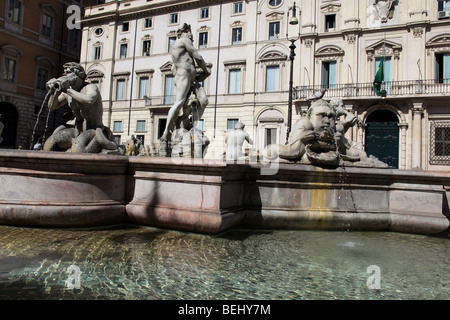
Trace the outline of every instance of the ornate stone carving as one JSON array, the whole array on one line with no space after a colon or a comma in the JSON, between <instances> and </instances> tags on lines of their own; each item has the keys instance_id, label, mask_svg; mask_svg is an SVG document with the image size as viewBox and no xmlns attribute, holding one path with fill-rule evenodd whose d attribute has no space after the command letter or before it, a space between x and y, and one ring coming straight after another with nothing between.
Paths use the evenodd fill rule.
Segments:
<instances>
[{"instance_id":1,"label":"ornate stone carving","mask_svg":"<svg viewBox=\"0 0 450 320\"><path fill-rule=\"evenodd\" d=\"M387 40L381 40L367 47L366 48L367 57L369 61L373 61L374 57L388 56L392 56L396 59L399 59L401 50L402 50L402 46L401 45L391 41Z\"/></svg>"},{"instance_id":2,"label":"ornate stone carving","mask_svg":"<svg viewBox=\"0 0 450 320\"><path fill-rule=\"evenodd\" d=\"M450 51L450 34L442 34L444 35L439 35L429 40L425 45L427 49L427 55L429 55L433 52L446 52Z\"/></svg>"},{"instance_id":3,"label":"ornate stone carving","mask_svg":"<svg viewBox=\"0 0 450 320\"><path fill-rule=\"evenodd\" d=\"M317 64L320 61L327 61L338 60L342 62L343 61L343 57L345 53L342 49L336 46L328 45L330 46L325 46L317 50L315 54Z\"/></svg>"},{"instance_id":4,"label":"ornate stone carving","mask_svg":"<svg viewBox=\"0 0 450 320\"><path fill-rule=\"evenodd\" d=\"M382 23L386 23L389 19L392 19L393 15L394 8L393 4L394 0L375 0L374 4L378 17L378 19L380 19Z\"/></svg>"}]
</instances>

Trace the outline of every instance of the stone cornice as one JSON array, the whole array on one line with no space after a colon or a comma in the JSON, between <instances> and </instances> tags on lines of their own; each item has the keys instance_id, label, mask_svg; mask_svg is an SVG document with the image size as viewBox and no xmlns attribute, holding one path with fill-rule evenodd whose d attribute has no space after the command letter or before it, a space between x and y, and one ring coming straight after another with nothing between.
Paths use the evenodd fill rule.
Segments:
<instances>
[{"instance_id":1,"label":"stone cornice","mask_svg":"<svg viewBox=\"0 0 450 320\"><path fill-rule=\"evenodd\" d=\"M82 25L89 25L114 20L122 20L144 16L152 15L167 12L173 12L177 10L193 7L193 8L204 5L217 4L217 0L169 0L164 2L148 3L143 5L137 6L124 7L125 2L119 2L115 10L111 10L101 13L89 15L85 15L81 20ZM109 3L102 5L106 8L112 5ZM226 0L222 2L233 2L233 0ZM96 6L92 8L98 8L102 6Z\"/></svg>"}]
</instances>

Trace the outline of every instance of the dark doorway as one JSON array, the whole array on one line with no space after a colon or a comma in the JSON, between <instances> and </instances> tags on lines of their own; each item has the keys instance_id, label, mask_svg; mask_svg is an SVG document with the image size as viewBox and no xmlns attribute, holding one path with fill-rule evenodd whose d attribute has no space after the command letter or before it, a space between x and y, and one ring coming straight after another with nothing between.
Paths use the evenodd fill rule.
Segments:
<instances>
[{"instance_id":1,"label":"dark doorway","mask_svg":"<svg viewBox=\"0 0 450 320\"><path fill-rule=\"evenodd\" d=\"M368 118L367 117L365 140L365 150L368 155L372 155L376 157L380 160L389 165L390 168L398 168L399 138L398 117L390 111L386 110L378 110L370 114Z\"/></svg>"},{"instance_id":2,"label":"dark doorway","mask_svg":"<svg viewBox=\"0 0 450 320\"><path fill-rule=\"evenodd\" d=\"M1 116L0 121L3 123L4 127L2 134L3 141L0 144L0 148L5 149L14 149L16 146L17 129L18 121L18 113L16 109L12 104L5 102L0 102L0 112Z\"/></svg>"}]
</instances>

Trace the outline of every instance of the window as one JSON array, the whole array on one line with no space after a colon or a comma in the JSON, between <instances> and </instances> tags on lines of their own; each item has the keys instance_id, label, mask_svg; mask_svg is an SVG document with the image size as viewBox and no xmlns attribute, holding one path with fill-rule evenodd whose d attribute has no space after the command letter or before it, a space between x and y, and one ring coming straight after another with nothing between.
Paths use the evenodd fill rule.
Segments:
<instances>
[{"instance_id":1,"label":"window","mask_svg":"<svg viewBox=\"0 0 450 320\"><path fill-rule=\"evenodd\" d=\"M279 91L279 66L268 66L266 72L266 91L268 92L275 91Z\"/></svg>"},{"instance_id":2,"label":"window","mask_svg":"<svg viewBox=\"0 0 450 320\"><path fill-rule=\"evenodd\" d=\"M120 58L122 59L127 57L127 44L121 44L120 47Z\"/></svg>"},{"instance_id":3,"label":"window","mask_svg":"<svg viewBox=\"0 0 450 320\"><path fill-rule=\"evenodd\" d=\"M201 8L200 11L200 19L208 19L209 17L209 8Z\"/></svg>"},{"instance_id":4,"label":"window","mask_svg":"<svg viewBox=\"0 0 450 320\"><path fill-rule=\"evenodd\" d=\"M227 119L227 130L233 130L235 129L235 125L238 123L239 119Z\"/></svg>"},{"instance_id":5,"label":"window","mask_svg":"<svg viewBox=\"0 0 450 320\"><path fill-rule=\"evenodd\" d=\"M438 1L438 10L439 12L446 11L450 11L450 0L445 1L445 0L441 1Z\"/></svg>"},{"instance_id":6,"label":"window","mask_svg":"<svg viewBox=\"0 0 450 320\"><path fill-rule=\"evenodd\" d=\"M241 69L232 69L230 70L229 71L228 91L229 94L236 94L241 93Z\"/></svg>"},{"instance_id":7,"label":"window","mask_svg":"<svg viewBox=\"0 0 450 320\"><path fill-rule=\"evenodd\" d=\"M15 82L16 78L16 69L17 61L13 59L6 57L4 59L4 65L2 73L2 79L7 81L14 82Z\"/></svg>"},{"instance_id":8,"label":"window","mask_svg":"<svg viewBox=\"0 0 450 320\"><path fill-rule=\"evenodd\" d=\"M240 27L238 28L233 28L232 31L232 45L241 44L242 40L242 28Z\"/></svg>"},{"instance_id":9,"label":"window","mask_svg":"<svg viewBox=\"0 0 450 320\"><path fill-rule=\"evenodd\" d=\"M271 144L276 144L277 142L277 129L275 128L266 128L265 130L264 147L265 147Z\"/></svg>"},{"instance_id":10,"label":"window","mask_svg":"<svg viewBox=\"0 0 450 320\"><path fill-rule=\"evenodd\" d=\"M332 15L325 15L325 32L335 31L336 25L336 15L334 14L330 14Z\"/></svg>"},{"instance_id":11,"label":"window","mask_svg":"<svg viewBox=\"0 0 450 320\"><path fill-rule=\"evenodd\" d=\"M101 47L99 46L95 46L94 49L94 55L93 60L100 60L101 58Z\"/></svg>"},{"instance_id":12,"label":"window","mask_svg":"<svg viewBox=\"0 0 450 320\"><path fill-rule=\"evenodd\" d=\"M280 38L280 22L273 22L269 23L269 40L278 39Z\"/></svg>"},{"instance_id":13,"label":"window","mask_svg":"<svg viewBox=\"0 0 450 320\"><path fill-rule=\"evenodd\" d=\"M144 145L145 137L144 135L136 135L136 139L140 141L142 146Z\"/></svg>"},{"instance_id":14,"label":"window","mask_svg":"<svg viewBox=\"0 0 450 320\"><path fill-rule=\"evenodd\" d=\"M126 32L129 31L129 22L123 22L122 25L122 32Z\"/></svg>"},{"instance_id":15,"label":"window","mask_svg":"<svg viewBox=\"0 0 450 320\"><path fill-rule=\"evenodd\" d=\"M208 40L208 32L203 32L199 33L199 48L207 48Z\"/></svg>"},{"instance_id":16,"label":"window","mask_svg":"<svg viewBox=\"0 0 450 320\"><path fill-rule=\"evenodd\" d=\"M450 165L450 121L432 121L430 129L431 136L430 149L430 164L441 165Z\"/></svg>"},{"instance_id":17,"label":"window","mask_svg":"<svg viewBox=\"0 0 450 320\"><path fill-rule=\"evenodd\" d=\"M158 121L158 140L163 135L167 121L167 118L159 118Z\"/></svg>"},{"instance_id":18,"label":"window","mask_svg":"<svg viewBox=\"0 0 450 320\"><path fill-rule=\"evenodd\" d=\"M53 17L47 14L43 13L42 15L42 19L41 32L42 35L50 38L52 36L53 22Z\"/></svg>"},{"instance_id":19,"label":"window","mask_svg":"<svg viewBox=\"0 0 450 320\"><path fill-rule=\"evenodd\" d=\"M121 135L113 135L113 138L117 145L120 145L121 143Z\"/></svg>"},{"instance_id":20,"label":"window","mask_svg":"<svg viewBox=\"0 0 450 320\"><path fill-rule=\"evenodd\" d=\"M195 128L200 129L198 130L204 131L204 119L201 119L197 121L194 124Z\"/></svg>"},{"instance_id":21,"label":"window","mask_svg":"<svg viewBox=\"0 0 450 320\"><path fill-rule=\"evenodd\" d=\"M388 95L389 93L392 85L391 80L392 82L391 69L391 57L384 57L383 68L383 75L384 73L383 82L381 88L381 90L385 90ZM374 75L378 69L381 59L381 57L377 57L379 58L375 58L375 68Z\"/></svg>"},{"instance_id":22,"label":"window","mask_svg":"<svg viewBox=\"0 0 450 320\"><path fill-rule=\"evenodd\" d=\"M8 0L7 19L10 22L12 22L16 24L21 24L21 22L23 11L23 1L21 0Z\"/></svg>"},{"instance_id":23,"label":"window","mask_svg":"<svg viewBox=\"0 0 450 320\"><path fill-rule=\"evenodd\" d=\"M146 18L144 21L144 28L147 29L152 27L152 18L150 17L151 18Z\"/></svg>"},{"instance_id":24,"label":"window","mask_svg":"<svg viewBox=\"0 0 450 320\"><path fill-rule=\"evenodd\" d=\"M147 131L146 130L146 121L144 120L137 120L136 127L136 131L141 132Z\"/></svg>"},{"instance_id":25,"label":"window","mask_svg":"<svg viewBox=\"0 0 450 320\"><path fill-rule=\"evenodd\" d=\"M235 2L237 3L233 3L233 12L234 14L243 13L243 2Z\"/></svg>"},{"instance_id":26,"label":"window","mask_svg":"<svg viewBox=\"0 0 450 320\"><path fill-rule=\"evenodd\" d=\"M94 32L96 36L101 36L103 34L103 30L100 26L99 28L96 28Z\"/></svg>"},{"instance_id":27,"label":"window","mask_svg":"<svg viewBox=\"0 0 450 320\"><path fill-rule=\"evenodd\" d=\"M49 79L49 72L47 69L39 68L38 67L37 77L37 81L36 88L40 90L46 90L46 84Z\"/></svg>"},{"instance_id":28,"label":"window","mask_svg":"<svg viewBox=\"0 0 450 320\"><path fill-rule=\"evenodd\" d=\"M149 95L148 93L149 89L149 77L141 77L139 81L139 99L143 99Z\"/></svg>"},{"instance_id":29,"label":"window","mask_svg":"<svg viewBox=\"0 0 450 320\"><path fill-rule=\"evenodd\" d=\"M119 79L117 80L116 91L116 100L124 100L125 98L125 88L126 80L124 79Z\"/></svg>"},{"instance_id":30,"label":"window","mask_svg":"<svg viewBox=\"0 0 450 320\"><path fill-rule=\"evenodd\" d=\"M164 100L164 104L173 104L174 100L174 76L172 75L166 75L165 78L165 85Z\"/></svg>"},{"instance_id":31,"label":"window","mask_svg":"<svg viewBox=\"0 0 450 320\"><path fill-rule=\"evenodd\" d=\"M277 6L281 4L282 0L269 0L269 5L272 6Z\"/></svg>"},{"instance_id":32,"label":"window","mask_svg":"<svg viewBox=\"0 0 450 320\"><path fill-rule=\"evenodd\" d=\"M336 68L337 64L336 61L324 61L322 64L322 87L325 88L331 88L335 87L336 83Z\"/></svg>"},{"instance_id":33,"label":"window","mask_svg":"<svg viewBox=\"0 0 450 320\"><path fill-rule=\"evenodd\" d=\"M173 13L169 15L169 23L172 24L177 24L178 22L178 13Z\"/></svg>"},{"instance_id":34,"label":"window","mask_svg":"<svg viewBox=\"0 0 450 320\"><path fill-rule=\"evenodd\" d=\"M172 52L174 43L175 43L176 39L176 37L169 37L168 46L168 51L169 53Z\"/></svg>"},{"instance_id":35,"label":"window","mask_svg":"<svg viewBox=\"0 0 450 320\"><path fill-rule=\"evenodd\" d=\"M144 42L143 40L142 55L145 56L150 56L151 40L145 40Z\"/></svg>"},{"instance_id":36,"label":"window","mask_svg":"<svg viewBox=\"0 0 450 320\"><path fill-rule=\"evenodd\" d=\"M81 40L81 30L79 29L71 29L73 30L69 30L69 44L70 48L74 49L78 49L80 48Z\"/></svg>"},{"instance_id":37,"label":"window","mask_svg":"<svg viewBox=\"0 0 450 320\"><path fill-rule=\"evenodd\" d=\"M113 124L113 131L116 132L122 132L122 121L114 121Z\"/></svg>"},{"instance_id":38,"label":"window","mask_svg":"<svg viewBox=\"0 0 450 320\"><path fill-rule=\"evenodd\" d=\"M450 83L450 53L445 53L443 54L436 54L436 69L435 73L436 83Z\"/></svg>"}]
</instances>

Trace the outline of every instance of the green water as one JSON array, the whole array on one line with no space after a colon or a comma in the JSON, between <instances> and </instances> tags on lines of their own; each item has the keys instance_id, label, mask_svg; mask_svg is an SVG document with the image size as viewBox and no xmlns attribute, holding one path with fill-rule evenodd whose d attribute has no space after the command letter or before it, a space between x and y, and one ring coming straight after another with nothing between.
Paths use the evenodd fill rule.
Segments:
<instances>
[{"instance_id":1,"label":"green water","mask_svg":"<svg viewBox=\"0 0 450 320\"><path fill-rule=\"evenodd\" d=\"M89 230L36 229L0 226L0 299L163 299L167 300L190 299L289 299L450 299L450 238L448 233L440 236L429 236L381 232L276 231L235 230L214 236L175 232L145 227L123 226ZM374 277L379 275L379 289L370 289ZM81 273L67 272L73 264ZM376 266L379 272L368 272L369 266ZM78 283L72 279L79 278Z\"/></svg>"}]
</instances>

